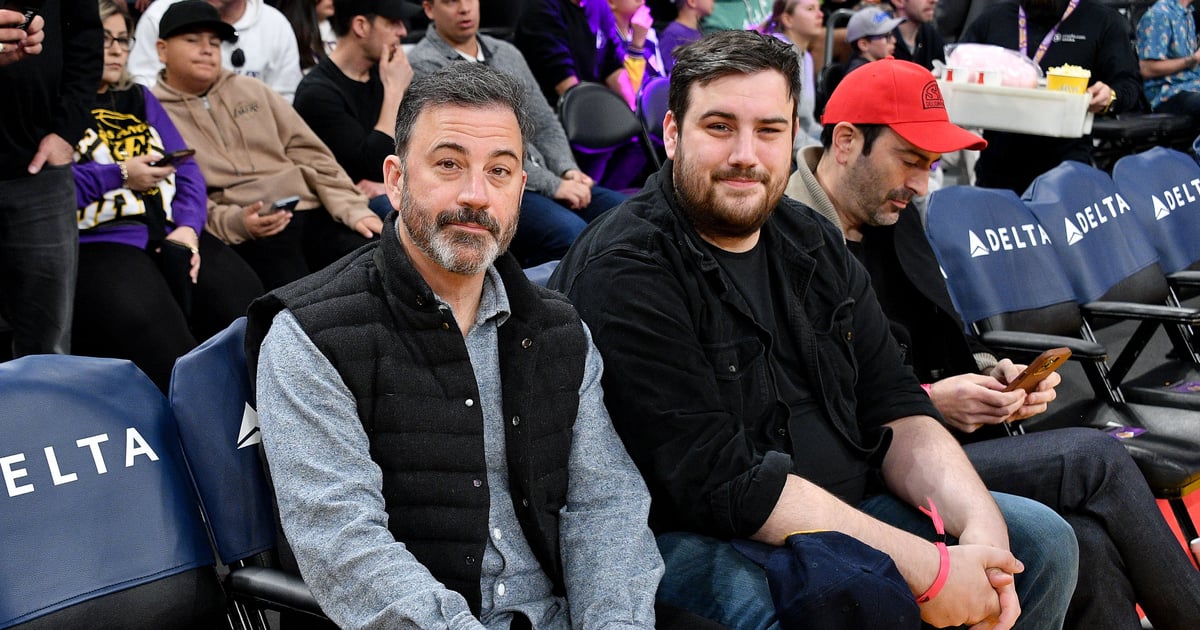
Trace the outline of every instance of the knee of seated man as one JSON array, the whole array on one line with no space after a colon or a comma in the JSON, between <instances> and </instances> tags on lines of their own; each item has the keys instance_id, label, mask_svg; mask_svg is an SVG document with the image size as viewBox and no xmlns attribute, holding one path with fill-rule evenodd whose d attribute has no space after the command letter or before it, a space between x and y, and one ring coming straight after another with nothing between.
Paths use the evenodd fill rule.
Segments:
<instances>
[{"instance_id":1,"label":"knee of seated man","mask_svg":"<svg viewBox=\"0 0 1200 630\"><path fill-rule=\"evenodd\" d=\"M1073 591L1078 575L1079 552L1077 540L1071 525L1052 509L1034 500L1001 493L993 493L1001 510L1008 527L1011 552L1024 564L1025 570L1017 582L1044 579L1056 586L1069 587L1068 593Z\"/></svg>"}]
</instances>

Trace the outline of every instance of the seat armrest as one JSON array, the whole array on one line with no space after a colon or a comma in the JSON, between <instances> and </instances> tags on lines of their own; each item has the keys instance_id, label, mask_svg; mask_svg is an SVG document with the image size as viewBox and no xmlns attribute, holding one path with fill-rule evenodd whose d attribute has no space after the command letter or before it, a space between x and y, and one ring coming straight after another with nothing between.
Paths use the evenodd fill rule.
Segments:
<instances>
[{"instance_id":1,"label":"seat armrest","mask_svg":"<svg viewBox=\"0 0 1200 630\"><path fill-rule=\"evenodd\" d=\"M1148 321L1164 324L1200 325L1200 310L1193 308L1123 302L1095 301L1081 306L1081 311L1086 318L1103 317L1118 319Z\"/></svg>"},{"instance_id":2,"label":"seat armrest","mask_svg":"<svg viewBox=\"0 0 1200 630\"><path fill-rule=\"evenodd\" d=\"M271 609L290 609L325 617L310 590L300 577L275 568L252 566L231 569L228 579L230 589L235 597L252 599Z\"/></svg>"},{"instance_id":3,"label":"seat armrest","mask_svg":"<svg viewBox=\"0 0 1200 630\"><path fill-rule=\"evenodd\" d=\"M1167 279L1169 284L1174 287L1186 287L1193 288L1200 287L1200 271L1190 270L1182 270L1167 275Z\"/></svg>"},{"instance_id":4,"label":"seat armrest","mask_svg":"<svg viewBox=\"0 0 1200 630\"><path fill-rule=\"evenodd\" d=\"M1013 352L1039 353L1051 348L1065 346L1071 350L1073 360L1104 361L1107 357L1107 350L1102 344L1082 339L1057 335L1001 330L984 332L980 336L981 341L988 347L1000 353Z\"/></svg>"}]
</instances>

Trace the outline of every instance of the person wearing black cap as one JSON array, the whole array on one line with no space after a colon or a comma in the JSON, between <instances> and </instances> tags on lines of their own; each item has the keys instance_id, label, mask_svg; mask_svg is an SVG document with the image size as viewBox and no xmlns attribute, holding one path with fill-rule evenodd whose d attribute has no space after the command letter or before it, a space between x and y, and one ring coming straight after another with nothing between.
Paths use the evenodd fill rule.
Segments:
<instances>
[{"instance_id":1,"label":"person wearing black cap","mask_svg":"<svg viewBox=\"0 0 1200 630\"><path fill-rule=\"evenodd\" d=\"M302 80L297 90L294 106L312 129L330 149L352 180L370 198L372 210L384 217L392 208L383 189L381 163L393 151L396 114L405 91L413 78L413 71L399 41L407 34L406 22L421 12L420 6L402 0L334 0L335 12L329 21L338 40L337 47Z\"/></svg>"},{"instance_id":2,"label":"person wearing black cap","mask_svg":"<svg viewBox=\"0 0 1200 630\"><path fill-rule=\"evenodd\" d=\"M298 47L290 24L281 12L262 0L207 0L217 9L221 19L235 31L237 38L223 40L221 51L223 66L239 74L261 80L290 102L302 77ZM156 43L162 36L160 22L166 11L181 0L155 0L144 12L137 25L135 41L127 67L137 82L150 87L154 85L163 66L156 51Z\"/></svg>"},{"instance_id":3,"label":"person wearing black cap","mask_svg":"<svg viewBox=\"0 0 1200 630\"><path fill-rule=\"evenodd\" d=\"M165 38L156 43L165 67L153 90L195 154L208 188L207 230L232 246L253 267L268 290L300 278L365 243L382 229L382 220L367 207L367 201L321 141L282 97L258 80L221 69L220 42L234 38L233 28L221 20L215 8L203 0L186 0L171 6L160 21ZM297 196L290 208L274 203Z\"/></svg>"},{"instance_id":4,"label":"person wearing black cap","mask_svg":"<svg viewBox=\"0 0 1200 630\"><path fill-rule=\"evenodd\" d=\"M775 589L762 570L733 549L729 539L745 538L780 546L798 531L835 530L890 555L926 622L938 626L984 623L983 628L1060 628L1078 565L1072 528L1052 510L1027 498L988 492L957 442L938 422L940 414L906 365L864 269L845 249L840 231L813 210L783 195L792 162L799 85L798 58L788 43L756 33L726 30L676 51L664 132L669 160L640 193L596 221L576 241L551 278L550 286L566 293L592 331L605 363L603 383L613 423L648 482L652 498L650 519L667 567L658 597L737 628L766 628L776 622ZM932 78L926 71L924 98L905 109L921 117L921 133L961 147L980 142L979 138L951 124ZM902 160L914 170L921 161L905 152ZM815 627L861 627L849 622Z\"/></svg>"}]
</instances>

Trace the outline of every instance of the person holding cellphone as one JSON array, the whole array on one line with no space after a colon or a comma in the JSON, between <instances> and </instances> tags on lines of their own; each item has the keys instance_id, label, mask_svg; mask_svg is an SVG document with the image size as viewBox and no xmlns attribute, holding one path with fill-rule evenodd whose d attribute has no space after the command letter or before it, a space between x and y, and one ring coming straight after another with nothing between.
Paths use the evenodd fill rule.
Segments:
<instances>
[{"instance_id":1,"label":"person holding cellphone","mask_svg":"<svg viewBox=\"0 0 1200 630\"><path fill-rule=\"evenodd\" d=\"M1062 378L1055 371L1025 390L1012 391L1026 366L998 359L975 336L969 336L953 304L918 210L910 200L927 192L931 165L942 153L956 148L935 136L916 133L931 111L920 98L933 83L931 72L912 62L885 59L850 74L833 94L825 113L824 146L801 149L786 195L815 209L841 229L847 248L864 266L892 333L916 375L986 486L991 490L1034 499L1058 511L1071 526L1079 544L1079 579L1067 609L1064 628L1141 629L1135 604L1139 604L1158 630L1200 628L1200 576L1182 551L1156 507L1154 497L1122 443L1100 431L1081 427L1044 431L1000 439L985 439L1005 435L1003 424L1045 413ZM1045 370L1046 355L1033 362L1034 371ZM1062 360L1070 353L1059 352L1047 355Z\"/></svg>"},{"instance_id":2,"label":"person holding cellphone","mask_svg":"<svg viewBox=\"0 0 1200 630\"><path fill-rule=\"evenodd\" d=\"M73 168L78 209L79 247L79 273L75 296L74 351L79 354L130 359L166 392L175 359L240 316L263 289L254 271L227 246L204 230L206 207L205 182L196 164L186 157L165 165L162 158L185 150L184 142L159 102L147 88L133 83L124 66L132 43L132 22L125 6L116 0L98 1L104 31L103 70L88 128L76 146Z\"/></svg>"}]
</instances>

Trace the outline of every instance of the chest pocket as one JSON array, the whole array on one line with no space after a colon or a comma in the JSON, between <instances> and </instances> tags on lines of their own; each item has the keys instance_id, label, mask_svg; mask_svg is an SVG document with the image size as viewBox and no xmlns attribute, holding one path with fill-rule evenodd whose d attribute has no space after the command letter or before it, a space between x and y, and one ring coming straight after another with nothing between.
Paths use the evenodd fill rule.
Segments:
<instances>
[{"instance_id":1,"label":"chest pocket","mask_svg":"<svg viewBox=\"0 0 1200 630\"><path fill-rule=\"evenodd\" d=\"M823 326L818 325L814 330L818 348L818 362L822 374L829 375L821 379L826 383L839 383L842 388L842 400L854 400L853 389L858 379L858 369L854 346L854 320L853 315L855 300L848 298L834 308L827 324Z\"/></svg>"},{"instance_id":2,"label":"chest pocket","mask_svg":"<svg viewBox=\"0 0 1200 630\"><path fill-rule=\"evenodd\" d=\"M772 406L768 399L769 377L764 345L757 337L749 336L722 343L705 346L704 350L712 367L722 401L727 409L741 417L748 424L760 417Z\"/></svg>"}]
</instances>

